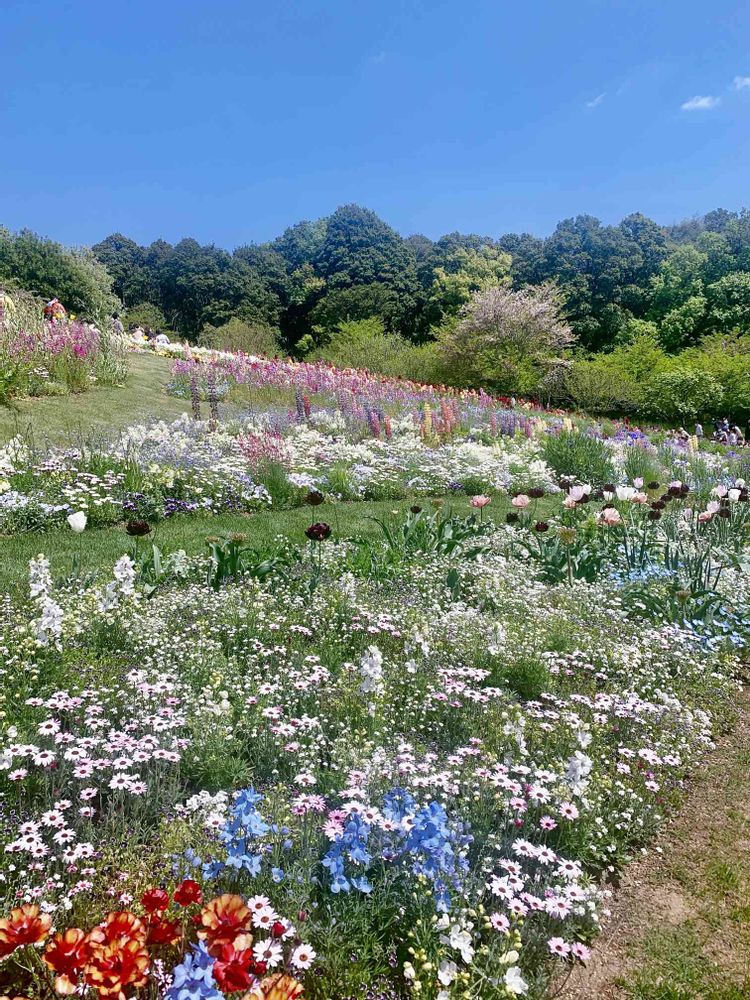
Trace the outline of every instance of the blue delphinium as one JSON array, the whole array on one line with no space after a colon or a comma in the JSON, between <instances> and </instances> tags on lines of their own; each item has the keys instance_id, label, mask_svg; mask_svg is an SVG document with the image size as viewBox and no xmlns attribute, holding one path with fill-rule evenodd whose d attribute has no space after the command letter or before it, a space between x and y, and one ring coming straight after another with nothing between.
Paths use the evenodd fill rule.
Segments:
<instances>
[{"instance_id":1,"label":"blue delphinium","mask_svg":"<svg viewBox=\"0 0 750 1000\"><path fill-rule=\"evenodd\" d=\"M460 849L471 841L471 837L464 833L461 825L451 826L444 808L434 801L416 811L403 848L414 858L413 867L414 874L423 875L432 880L435 891L438 909L446 913L450 908L449 886L459 886L461 873L468 870L468 861L461 853Z\"/></svg>"},{"instance_id":2,"label":"blue delphinium","mask_svg":"<svg viewBox=\"0 0 750 1000\"><path fill-rule=\"evenodd\" d=\"M324 857L322 863L329 872L331 877L330 889L333 893L349 892L353 886L363 893L369 893L372 887L366 877L347 877L345 870L345 861L348 860L359 866L367 866L373 858L367 849L371 826L360 816L355 814L350 817L342 833L337 837Z\"/></svg>"},{"instance_id":3,"label":"blue delphinium","mask_svg":"<svg viewBox=\"0 0 750 1000\"><path fill-rule=\"evenodd\" d=\"M428 878L434 887L437 909L446 912L450 907L450 888L460 888L462 874L468 869L468 862L461 850L472 840L461 823L450 822L444 808L436 801L419 808L411 794L403 788L394 788L384 796L382 811L385 817L399 825L395 831L376 831L379 838L377 848L372 846L373 832L369 824L358 814L350 816L343 831L334 841L321 862L330 874L330 888L333 893L348 892L353 888L368 894L373 888L365 872L354 876L347 868L347 861L359 870L366 869L372 860L372 851L376 851L381 860L392 863L408 863L413 873ZM408 816L410 820L407 829L402 823Z\"/></svg>"},{"instance_id":4,"label":"blue delphinium","mask_svg":"<svg viewBox=\"0 0 750 1000\"><path fill-rule=\"evenodd\" d=\"M205 878L215 878L229 867L238 871L246 870L251 876L256 876L260 873L262 861L262 846L253 842L261 838L272 829L265 821L256 806L263 797L251 787L238 792L234 800L229 818L217 836L226 848L226 860L214 859L203 864L203 873Z\"/></svg>"},{"instance_id":5,"label":"blue delphinium","mask_svg":"<svg viewBox=\"0 0 750 1000\"><path fill-rule=\"evenodd\" d=\"M224 1000L224 994L218 990L212 972L214 961L203 942L192 946L192 952L187 954L181 963L173 969L173 982L165 996L165 1000Z\"/></svg>"}]
</instances>

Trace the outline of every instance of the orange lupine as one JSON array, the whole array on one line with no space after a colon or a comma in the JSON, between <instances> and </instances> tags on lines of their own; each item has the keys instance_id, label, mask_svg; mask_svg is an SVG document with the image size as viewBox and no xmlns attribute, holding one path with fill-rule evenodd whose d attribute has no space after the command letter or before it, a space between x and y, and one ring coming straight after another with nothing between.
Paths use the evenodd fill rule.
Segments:
<instances>
[{"instance_id":1,"label":"orange lupine","mask_svg":"<svg viewBox=\"0 0 750 1000\"><path fill-rule=\"evenodd\" d=\"M85 932L77 928L70 928L63 933L58 933L47 945L43 958L45 963L57 974L55 978L55 989L58 994L69 995L75 991L79 972L82 970L85 959L84 943L86 938Z\"/></svg>"},{"instance_id":2,"label":"orange lupine","mask_svg":"<svg viewBox=\"0 0 750 1000\"><path fill-rule=\"evenodd\" d=\"M201 911L198 922L198 937L207 941L207 947L212 954L226 944L236 945L243 948L249 947L252 942L251 927L251 914L240 895L224 894L210 901ZM242 943L237 941L242 935Z\"/></svg>"},{"instance_id":3,"label":"orange lupine","mask_svg":"<svg viewBox=\"0 0 750 1000\"><path fill-rule=\"evenodd\" d=\"M35 904L25 904L20 907L13 909L8 917L0 919L0 959L9 955L18 948L28 944L35 944L42 943L48 936L52 921L51 915L41 914L39 907Z\"/></svg>"},{"instance_id":4,"label":"orange lupine","mask_svg":"<svg viewBox=\"0 0 750 1000\"><path fill-rule=\"evenodd\" d=\"M125 1000L125 988L129 986L140 987L146 983L150 960L144 942L134 939L124 942L98 944L94 946L84 970L84 982L97 990L101 999Z\"/></svg>"}]
</instances>

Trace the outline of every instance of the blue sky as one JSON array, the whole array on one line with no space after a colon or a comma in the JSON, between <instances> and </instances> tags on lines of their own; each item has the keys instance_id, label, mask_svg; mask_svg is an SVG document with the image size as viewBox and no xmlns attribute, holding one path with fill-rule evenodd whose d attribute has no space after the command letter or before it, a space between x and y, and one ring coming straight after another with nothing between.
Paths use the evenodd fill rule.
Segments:
<instances>
[{"instance_id":1,"label":"blue sky","mask_svg":"<svg viewBox=\"0 0 750 1000\"><path fill-rule=\"evenodd\" d=\"M433 238L455 229L498 236L511 230L547 234L559 219L587 211L610 223L635 210L666 223L722 206L733 210L750 203L750 5L741 0L534 0L296 0L123 0L4 0L0 17L0 224L14 229L26 226L67 243L91 243L117 229L142 242L191 236L227 247L271 238L299 219L318 217L351 200L367 205L404 234L420 231Z\"/></svg>"}]
</instances>

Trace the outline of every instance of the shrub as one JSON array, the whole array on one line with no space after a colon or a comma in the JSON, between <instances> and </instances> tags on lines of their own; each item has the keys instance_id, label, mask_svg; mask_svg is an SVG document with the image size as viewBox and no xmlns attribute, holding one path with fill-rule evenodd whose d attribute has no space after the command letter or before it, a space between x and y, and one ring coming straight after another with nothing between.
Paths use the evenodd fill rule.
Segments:
<instances>
[{"instance_id":1,"label":"shrub","mask_svg":"<svg viewBox=\"0 0 750 1000\"><path fill-rule=\"evenodd\" d=\"M651 413L667 420L684 422L715 411L721 406L724 394L720 382L709 373L687 368L678 368L672 371L660 373L651 378L646 387L646 405Z\"/></svg>"},{"instance_id":2,"label":"shrub","mask_svg":"<svg viewBox=\"0 0 750 1000\"><path fill-rule=\"evenodd\" d=\"M143 302L128 308L124 318L128 327L139 326L143 328L149 328L155 331L160 329L168 335L173 333L163 312L159 307L149 302Z\"/></svg>"},{"instance_id":3,"label":"shrub","mask_svg":"<svg viewBox=\"0 0 750 1000\"><path fill-rule=\"evenodd\" d=\"M338 325L326 345L315 350L310 358L324 360L340 368L354 367L363 368L392 377L403 377L414 381L434 384L446 381L446 373L434 342L417 345L398 335L386 331L380 317L371 317L363 320L342 322Z\"/></svg>"},{"instance_id":4,"label":"shrub","mask_svg":"<svg viewBox=\"0 0 750 1000\"><path fill-rule=\"evenodd\" d=\"M579 409L595 414L611 414L631 412L637 409L641 398L641 389L633 379L614 365L608 356L595 358L576 360L567 379L567 392L570 399Z\"/></svg>"},{"instance_id":5,"label":"shrub","mask_svg":"<svg viewBox=\"0 0 750 1000\"><path fill-rule=\"evenodd\" d=\"M562 296L553 285L543 285L515 292L505 287L495 287L476 293L461 310L457 322L446 322L437 332L439 346L446 367L468 384L484 385L498 392L528 394L535 390L543 373L540 362L555 356L574 342L575 336L562 315Z\"/></svg>"},{"instance_id":6,"label":"shrub","mask_svg":"<svg viewBox=\"0 0 750 1000\"><path fill-rule=\"evenodd\" d=\"M279 345L275 331L266 325L233 317L221 326L205 325L199 336L198 343L202 346L214 349L271 357L276 356L279 352Z\"/></svg>"}]
</instances>

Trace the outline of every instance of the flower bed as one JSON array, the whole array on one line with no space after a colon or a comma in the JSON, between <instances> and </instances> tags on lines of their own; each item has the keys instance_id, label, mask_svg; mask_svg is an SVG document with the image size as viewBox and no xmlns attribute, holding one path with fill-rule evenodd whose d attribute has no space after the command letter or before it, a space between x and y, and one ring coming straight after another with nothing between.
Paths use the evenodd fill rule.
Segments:
<instances>
[{"instance_id":1,"label":"flower bed","mask_svg":"<svg viewBox=\"0 0 750 1000\"><path fill-rule=\"evenodd\" d=\"M6 402L16 397L52 395L86 391L92 383L117 384L127 375L124 344L109 332L104 336L95 325L68 319L64 311L46 319L38 303L29 296L18 293L12 296L0 293L0 402Z\"/></svg>"},{"instance_id":2,"label":"flower bed","mask_svg":"<svg viewBox=\"0 0 750 1000\"><path fill-rule=\"evenodd\" d=\"M542 996L554 964L586 961L607 902L606 878L647 843L730 716L750 619L747 549L750 503L744 482L717 483L704 497L677 480L663 484L569 485L540 512L541 487L516 494L507 524L497 528L483 517L487 498L477 498L472 518L420 510L383 524L382 542L336 543L327 524L312 524L296 549L252 555L239 539L215 540L209 560L179 555L119 560L110 578L55 587L43 556L31 563L29 598L0 604L4 710L0 727L2 878L6 916L0 923L0 974L12 993L35 996L78 989L90 997L140 996L333 999Z\"/></svg>"}]
</instances>

